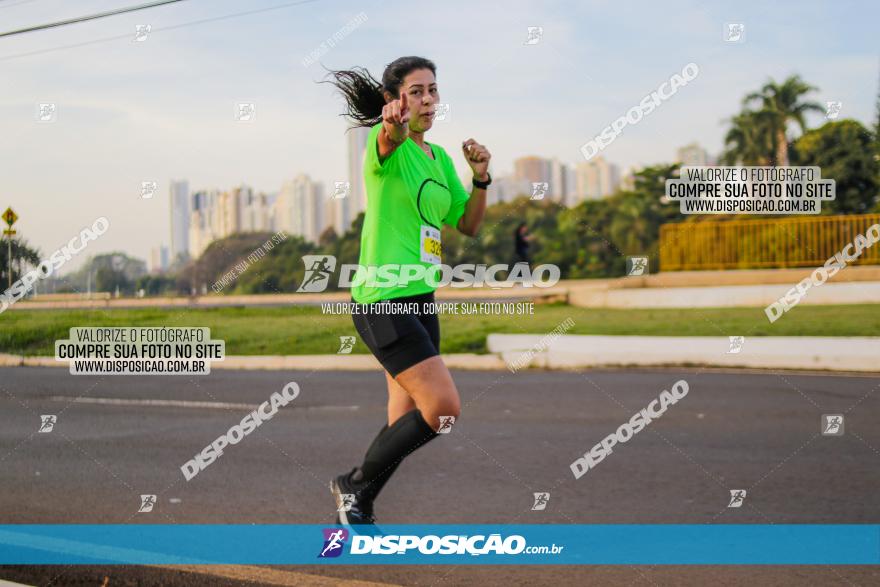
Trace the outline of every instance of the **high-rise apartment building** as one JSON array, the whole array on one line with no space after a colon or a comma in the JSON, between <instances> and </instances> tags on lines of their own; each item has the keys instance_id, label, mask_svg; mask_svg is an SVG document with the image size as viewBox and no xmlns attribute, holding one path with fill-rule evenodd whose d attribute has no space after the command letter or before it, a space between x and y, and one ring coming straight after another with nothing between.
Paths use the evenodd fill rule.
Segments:
<instances>
[{"instance_id":1,"label":"high-rise apartment building","mask_svg":"<svg viewBox=\"0 0 880 587\"><path fill-rule=\"evenodd\" d=\"M678 149L677 152L677 161L681 163L684 166L706 166L711 164L709 156L707 151L694 142Z\"/></svg>"},{"instance_id":2,"label":"high-rise apartment building","mask_svg":"<svg viewBox=\"0 0 880 587\"><path fill-rule=\"evenodd\" d=\"M171 256L174 261L181 255L187 256L189 251L189 230L191 213L188 182L184 180L171 181L169 190L170 204L171 248Z\"/></svg>"},{"instance_id":3,"label":"high-rise apartment building","mask_svg":"<svg viewBox=\"0 0 880 587\"><path fill-rule=\"evenodd\" d=\"M320 235L329 223L328 203L322 185L311 180L308 175L301 174L291 180L284 183L275 204L275 222L278 230L283 230L289 234L301 236L307 240L317 242Z\"/></svg>"},{"instance_id":4,"label":"high-rise apartment building","mask_svg":"<svg viewBox=\"0 0 880 587\"><path fill-rule=\"evenodd\" d=\"M600 155L589 160L578 164L576 170L576 194L572 206L584 200L599 199L611 195L618 187L620 183L620 174L618 166L608 162Z\"/></svg>"}]
</instances>

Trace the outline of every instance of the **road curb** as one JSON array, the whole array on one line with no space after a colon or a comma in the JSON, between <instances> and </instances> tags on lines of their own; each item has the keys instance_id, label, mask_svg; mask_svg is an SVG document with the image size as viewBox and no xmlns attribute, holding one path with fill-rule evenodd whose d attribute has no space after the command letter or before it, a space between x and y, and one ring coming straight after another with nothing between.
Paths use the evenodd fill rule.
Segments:
<instances>
[{"instance_id":1,"label":"road curb","mask_svg":"<svg viewBox=\"0 0 880 587\"><path fill-rule=\"evenodd\" d=\"M381 365L372 355L362 354L342 354L338 355L249 356L227 356L223 361L212 361L211 369L256 370L287 370L320 371L342 370L349 371L375 371L381 369ZM468 370L491 370L506 369L506 365L500 357L490 354L481 355L468 353L442 355L444 361L449 368ZM25 356L0 353L0 367L30 366L35 367L60 367L69 368L69 361L56 361L54 357L38 356Z\"/></svg>"},{"instance_id":2,"label":"road curb","mask_svg":"<svg viewBox=\"0 0 880 587\"><path fill-rule=\"evenodd\" d=\"M225 360L212 363L212 369L269 369L314 370L342 370L375 371L381 369L381 365L372 355L362 354L342 354L340 355L304 355L282 356L228 356ZM445 354L441 356L449 368L469 370L488 370L505 369L506 365L498 355L461 353L463 354Z\"/></svg>"}]
</instances>

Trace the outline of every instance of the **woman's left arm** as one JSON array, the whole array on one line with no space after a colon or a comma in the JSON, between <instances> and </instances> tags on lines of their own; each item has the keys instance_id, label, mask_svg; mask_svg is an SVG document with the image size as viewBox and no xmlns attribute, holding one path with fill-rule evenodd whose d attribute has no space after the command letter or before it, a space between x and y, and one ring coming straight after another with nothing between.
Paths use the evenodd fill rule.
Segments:
<instances>
[{"instance_id":1,"label":"woman's left arm","mask_svg":"<svg viewBox=\"0 0 880 587\"><path fill-rule=\"evenodd\" d=\"M464 213L460 219L457 228L461 233L472 237L477 235L484 216L486 205L486 189L474 187L466 205ZM469 139L462 144L462 148L465 158L473 173L474 178L481 182L489 180L488 167L491 155L486 147L478 143L473 139Z\"/></svg>"}]
</instances>

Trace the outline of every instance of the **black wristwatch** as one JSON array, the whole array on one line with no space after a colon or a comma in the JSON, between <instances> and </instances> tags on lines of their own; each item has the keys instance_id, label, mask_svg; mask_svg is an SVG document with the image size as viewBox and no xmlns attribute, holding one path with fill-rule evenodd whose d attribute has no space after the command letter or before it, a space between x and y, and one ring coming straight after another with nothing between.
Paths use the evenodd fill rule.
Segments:
<instances>
[{"instance_id":1,"label":"black wristwatch","mask_svg":"<svg viewBox=\"0 0 880 587\"><path fill-rule=\"evenodd\" d=\"M492 180L491 176L487 171L488 180L484 182L473 178L472 181L474 187L485 190L490 184L491 186Z\"/></svg>"}]
</instances>

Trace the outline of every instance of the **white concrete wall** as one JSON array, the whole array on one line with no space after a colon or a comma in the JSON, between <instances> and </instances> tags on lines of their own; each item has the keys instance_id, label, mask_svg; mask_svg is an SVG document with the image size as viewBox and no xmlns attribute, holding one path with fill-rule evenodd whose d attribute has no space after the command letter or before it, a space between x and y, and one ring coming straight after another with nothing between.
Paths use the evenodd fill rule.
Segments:
<instances>
[{"instance_id":1,"label":"white concrete wall","mask_svg":"<svg viewBox=\"0 0 880 587\"><path fill-rule=\"evenodd\" d=\"M569 291L569 303L583 307L631 308L692 308L715 307L764 307L784 296L787 291L797 285L797 280L787 284L704 287L632 288L616 289L607 289L603 287L571 287ZM855 282L835 283L827 282L819 286L810 287L799 304L814 305L880 303L880 282Z\"/></svg>"},{"instance_id":2,"label":"white concrete wall","mask_svg":"<svg viewBox=\"0 0 880 587\"><path fill-rule=\"evenodd\" d=\"M685 364L773 369L818 369L823 370L880 372L880 337L746 337L740 353L729 354L730 342L728 337L668 337L564 335L559 336L490 334L487 343L490 352L499 354L508 365L556 368L575 368L632 365L644 366L681 365Z\"/></svg>"}]
</instances>

